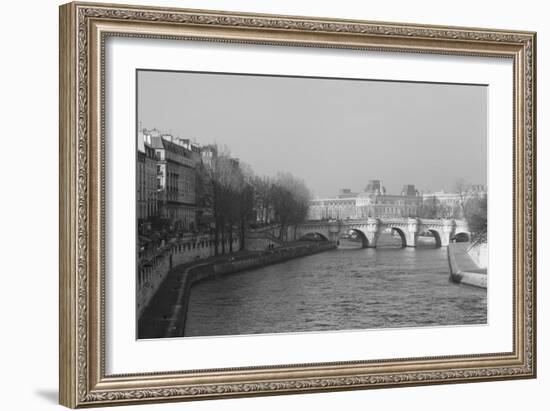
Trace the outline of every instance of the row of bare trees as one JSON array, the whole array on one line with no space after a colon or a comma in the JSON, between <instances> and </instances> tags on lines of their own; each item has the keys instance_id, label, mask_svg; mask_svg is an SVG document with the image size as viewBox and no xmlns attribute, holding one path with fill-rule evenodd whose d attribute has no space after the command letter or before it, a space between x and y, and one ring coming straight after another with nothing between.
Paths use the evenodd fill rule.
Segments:
<instances>
[{"instance_id":1,"label":"row of bare trees","mask_svg":"<svg viewBox=\"0 0 550 411\"><path fill-rule=\"evenodd\" d=\"M240 249L244 249L246 232L250 224L259 224L277 223L281 225L280 234L290 225L300 223L306 219L311 195L309 190L303 181L288 173L278 173L275 177L256 176L251 167L231 157L227 149L220 150L216 148L217 154L207 163L201 163L197 170L197 199L199 207L199 225L208 226L214 237L216 255L234 252L233 243L236 235L239 239Z\"/></svg>"},{"instance_id":2,"label":"row of bare trees","mask_svg":"<svg viewBox=\"0 0 550 411\"><path fill-rule=\"evenodd\" d=\"M474 240L483 242L486 241L487 231L487 196L485 192L481 192L475 189L472 185L467 183L463 180L458 180L455 184L454 190L457 196L457 200L447 204L439 200L435 195L424 199L423 203L418 213L419 217L430 218L446 218L465 219L468 223L469 228L473 235Z\"/></svg>"},{"instance_id":3,"label":"row of bare trees","mask_svg":"<svg viewBox=\"0 0 550 411\"><path fill-rule=\"evenodd\" d=\"M418 216L422 218L434 219L437 218L461 218L460 215L461 215L460 206L456 204L452 205L444 203L435 196L424 198L419 210L418 211Z\"/></svg>"},{"instance_id":4,"label":"row of bare trees","mask_svg":"<svg viewBox=\"0 0 550 411\"><path fill-rule=\"evenodd\" d=\"M471 201L466 211L465 217L467 221L469 229L472 234L472 241L483 243L487 242L487 230L488 226L487 213L487 195L482 195Z\"/></svg>"},{"instance_id":5,"label":"row of bare trees","mask_svg":"<svg viewBox=\"0 0 550 411\"><path fill-rule=\"evenodd\" d=\"M470 208L473 211L478 208L478 202L485 197L485 193L478 190L471 184L466 183L463 179L455 181L454 190L455 198L448 202L440 200L437 195L429 196L425 198L418 213L419 217L428 218L446 218L465 219L470 212Z\"/></svg>"}]
</instances>

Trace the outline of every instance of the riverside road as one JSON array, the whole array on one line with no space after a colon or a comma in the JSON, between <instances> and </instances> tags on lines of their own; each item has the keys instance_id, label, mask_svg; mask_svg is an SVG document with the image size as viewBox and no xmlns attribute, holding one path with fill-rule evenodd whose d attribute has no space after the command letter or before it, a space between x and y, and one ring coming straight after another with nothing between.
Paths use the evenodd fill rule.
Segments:
<instances>
[{"instance_id":1,"label":"riverside road","mask_svg":"<svg viewBox=\"0 0 550 411\"><path fill-rule=\"evenodd\" d=\"M446 248L436 248L425 239L415 248L400 248L401 240L387 235L380 239L377 249L349 248L345 247L256 269L204 281L194 285L191 290L184 336L201 336L382 328L482 324L487 323L487 290L450 283Z\"/></svg>"}]
</instances>

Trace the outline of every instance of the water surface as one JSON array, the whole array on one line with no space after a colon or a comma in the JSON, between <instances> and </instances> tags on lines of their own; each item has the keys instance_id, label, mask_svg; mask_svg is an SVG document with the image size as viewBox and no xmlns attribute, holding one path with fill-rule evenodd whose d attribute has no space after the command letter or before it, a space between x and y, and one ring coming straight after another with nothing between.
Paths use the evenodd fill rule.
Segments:
<instances>
[{"instance_id":1,"label":"water surface","mask_svg":"<svg viewBox=\"0 0 550 411\"><path fill-rule=\"evenodd\" d=\"M487 319L486 290L452 283L449 278L447 248L434 248L427 238L416 248L401 248L399 239L386 234L379 242L380 247L376 249L359 249L350 241L339 249L197 283L191 290L185 332L185 336L200 336L338 330L478 324L485 324Z\"/></svg>"}]
</instances>

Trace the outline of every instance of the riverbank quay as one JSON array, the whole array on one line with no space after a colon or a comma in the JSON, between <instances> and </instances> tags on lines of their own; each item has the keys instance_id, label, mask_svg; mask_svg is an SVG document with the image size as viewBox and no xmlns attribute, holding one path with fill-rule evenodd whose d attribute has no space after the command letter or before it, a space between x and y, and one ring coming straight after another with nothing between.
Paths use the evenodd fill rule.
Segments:
<instances>
[{"instance_id":1,"label":"riverbank quay","mask_svg":"<svg viewBox=\"0 0 550 411\"><path fill-rule=\"evenodd\" d=\"M451 243L447 248L451 279L456 283L465 284L487 289L487 267L479 267L471 256L472 243Z\"/></svg>"},{"instance_id":2,"label":"riverbank quay","mask_svg":"<svg viewBox=\"0 0 550 411\"><path fill-rule=\"evenodd\" d=\"M140 245L138 253L137 272L137 290L136 294L138 317L142 314L144 309L148 306L151 300L166 277L167 273L175 267L188 263L193 263L198 260L204 260L215 256L216 248L215 238L211 234L190 233L176 236L166 236L162 239L153 240L140 236ZM237 236L218 240L218 250L239 250L240 242Z\"/></svg>"},{"instance_id":3,"label":"riverbank quay","mask_svg":"<svg viewBox=\"0 0 550 411\"><path fill-rule=\"evenodd\" d=\"M296 241L277 248L261 251L252 251L246 250L223 256L213 257L192 263L188 263L177 266L169 272L141 316L138 321L138 338L143 339L184 336L185 322L190 293L193 285L200 281L247 270L266 266L338 248L334 242L314 242Z\"/></svg>"}]
</instances>

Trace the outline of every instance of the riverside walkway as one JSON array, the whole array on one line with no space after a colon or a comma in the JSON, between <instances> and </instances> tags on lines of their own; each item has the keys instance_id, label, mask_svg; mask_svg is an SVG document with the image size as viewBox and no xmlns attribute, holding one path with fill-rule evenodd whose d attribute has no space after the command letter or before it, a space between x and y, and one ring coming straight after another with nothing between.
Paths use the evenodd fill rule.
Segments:
<instances>
[{"instance_id":1,"label":"riverside walkway","mask_svg":"<svg viewBox=\"0 0 550 411\"><path fill-rule=\"evenodd\" d=\"M255 252L244 250L224 256L216 256L198 260L179 265L170 270L142 314L138 321L138 338L155 338L164 337L167 329L173 320L172 318L174 311L177 311L175 306L179 303L178 299L182 285L182 275L189 269L200 264L228 262L232 259L247 257L256 254Z\"/></svg>"}]
</instances>

